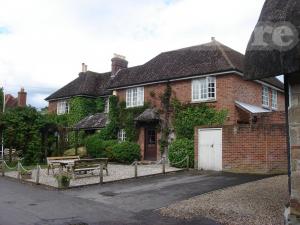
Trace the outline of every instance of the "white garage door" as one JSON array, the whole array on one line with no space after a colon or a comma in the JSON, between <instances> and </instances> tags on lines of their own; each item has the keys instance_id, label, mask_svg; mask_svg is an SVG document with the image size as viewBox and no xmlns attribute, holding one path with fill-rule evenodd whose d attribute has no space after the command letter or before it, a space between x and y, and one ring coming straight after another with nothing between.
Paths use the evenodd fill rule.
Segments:
<instances>
[{"instance_id":1,"label":"white garage door","mask_svg":"<svg viewBox=\"0 0 300 225\"><path fill-rule=\"evenodd\" d=\"M199 169L208 170L221 171L222 169L222 129L199 129L198 138L198 167Z\"/></svg>"}]
</instances>

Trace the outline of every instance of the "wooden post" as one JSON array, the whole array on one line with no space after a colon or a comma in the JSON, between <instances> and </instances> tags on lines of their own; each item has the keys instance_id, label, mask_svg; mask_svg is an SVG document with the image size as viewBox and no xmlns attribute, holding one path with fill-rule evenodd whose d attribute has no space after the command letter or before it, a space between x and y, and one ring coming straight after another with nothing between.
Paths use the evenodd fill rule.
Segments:
<instances>
[{"instance_id":1,"label":"wooden post","mask_svg":"<svg viewBox=\"0 0 300 225\"><path fill-rule=\"evenodd\" d=\"M187 162L187 170L189 170L189 155L187 155L186 164Z\"/></svg>"},{"instance_id":2,"label":"wooden post","mask_svg":"<svg viewBox=\"0 0 300 225\"><path fill-rule=\"evenodd\" d=\"M77 157L78 153L78 132L79 134L78 130L75 130L75 154Z\"/></svg>"},{"instance_id":3,"label":"wooden post","mask_svg":"<svg viewBox=\"0 0 300 225\"><path fill-rule=\"evenodd\" d=\"M166 172L165 167L166 161L164 156L162 159L162 173L165 174Z\"/></svg>"},{"instance_id":4,"label":"wooden post","mask_svg":"<svg viewBox=\"0 0 300 225\"><path fill-rule=\"evenodd\" d=\"M5 162L3 159L1 164L2 168L2 172L1 170L2 176L5 176L5 171L6 165L5 167Z\"/></svg>"},{"instance_id":5,"label":"wooden post","mask_svg":"<svg viewBox=\"0 0 300 225\"><path fill-rule=\"evenodd\" d=\"M17 177L20 181L21 177L21 172L20 163L18 160L17 169L18 173Z\"/></svg>"},{"instance_id":6,"label":"wooden post","mask_svg":"<svg viewBox=\"0 0 300 225\"><path fill-rule=\"evenodd\" d=\"M37 169L36 178L36 183L37 185L41 183L39 183L40 173L40 167L41 166L37 165Z\"/></svg>"},{"instance_id":7,"label":"wooden post","mask_svg":"<svg viewBox=\"0 0 300 225\"><path fill-rule=\"evenodd\" d=\"M104 184L103 183L103 165L101 162L100 167L100 185Z\"/></svg>"},{"instance_id":8,"label":"wooden post","mask_svg":"<svg viewBox=\"0 0 300 225\"><path fill-rule=\"evenodd\" d=\"M135 161L134 166L134 177L137 178L138 176L138 163L139 162Z\"/></svg>"}]
</instances>

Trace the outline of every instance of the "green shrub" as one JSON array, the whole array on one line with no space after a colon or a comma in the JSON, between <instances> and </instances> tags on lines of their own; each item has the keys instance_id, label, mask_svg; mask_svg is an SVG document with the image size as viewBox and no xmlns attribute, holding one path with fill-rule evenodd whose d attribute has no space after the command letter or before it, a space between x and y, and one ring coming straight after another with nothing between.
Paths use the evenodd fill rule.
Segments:
<instances>
[{"instance_id":1,"label":"green shrub","mask_svg":"<svg viewBox=\"0 0 300 225\"><path fill-rule=\"evenodd\" d=\"M85 157L87 156L87 152L85 147L78 147L78 155L81 157ZM71 149L66 150L63 155L66 156L74 156L75 154L75 148L71 148Z\"/></svg>"},{"instance_id":2,"label":"green shrub","mask_svg":"<svg viewBox=\"0 0 300 225\"><path fill-rule=\"evenodd\" d=\"M105 151L105 147L103 142L104 142L99 136L99 134L95 134L86 138L86 150L89 157L96 158L106 157L107 156Z\"/></svg>"},{"instance_id":3,"label":"green shrub","mask_svg":"<svg viewBox=\"0 0 300 225\"><path fill-rule=\"evenodd\" d=\"M94 158L108 157L111 160L113 160L113 156L112 151L113 146L117 145L119 141L115 140L103 140L99 132L86 138L86 151L88 156Z\"/></svg>"},{"instance_id":4,"label":"green shrub","mask_svg":"<svg viewBox=\"0 0 300 225\"><path fill-rule=\"evenodd\" d=\"M177 139L171 143L169 150L169 155L170 164L173 166L180 168L184 168L187 166L187 162L188 161L184 160L188 154L189 158L189 165L192 169L194 166L194 142L191 140L185 138L181 139Z\"/></svg>"},{"instance_id":5,"label":"green shrub","mask_svg":"<svg viewBox=\"0 0 300 225\"><path fill-rule=\"evenodd\" d=\"M136 160L140 160L141 157L140 152L140 147L138 144L131 142L124 141L126 142L122 142L112 147L112 151L113 159L118 162L123 163L131 163L135 161Z\"/></svg>"},{"instance_id":6,"label":"green shrub","mask_svg":"<svg viewBox=\"0 0 300 225\"><path fill-rule=\"evenodd\" d=\"M108 157L110 161L115 161L112 150L114 146L118 144L119 142L116 140L105 140L107 141L103 141L103 145L105 149L107 159Z\"/></svg>"}]
</instances>

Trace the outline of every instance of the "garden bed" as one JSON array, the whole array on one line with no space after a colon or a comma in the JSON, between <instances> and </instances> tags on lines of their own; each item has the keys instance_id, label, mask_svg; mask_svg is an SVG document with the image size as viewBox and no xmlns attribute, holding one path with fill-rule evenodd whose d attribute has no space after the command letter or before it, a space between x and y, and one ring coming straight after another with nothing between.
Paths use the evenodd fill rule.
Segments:
<instances>
[{"instance_id":1,"label":"garden bed","mask_svg":"<svg viewBox=\"0 0 300 225\"><path fill-rule=\"evenodd\" d=\"M130 165L116 164L109 164L108 169L109 175L107 176L105 170L103 179L104 183L109 182L121 180L134 178L135 173L134 172L134 166ZM95 171L93 176L89 175L89 174L79 178L71 180L70 187L75 187L95 184L99 183L100 179L99 175L99 171ZM138 165L138 177L160 174L162 173L162 165ZM40 177L39 182L41 184L57 188L58 186L57 182L51 171L47 176L47 169L40 169ZM10 171L12 172L7 171L4 176L15 178L17 179L18 175L17 171ZM36 178L37 170L33 168L32 173L32 179L26 180L29 182L36 182ZM166 165L166 172L174 172L182 170L174 167L170 167ZM58 169L56 169L54 173L58 173Z\"/></svg>"}]
</instances>

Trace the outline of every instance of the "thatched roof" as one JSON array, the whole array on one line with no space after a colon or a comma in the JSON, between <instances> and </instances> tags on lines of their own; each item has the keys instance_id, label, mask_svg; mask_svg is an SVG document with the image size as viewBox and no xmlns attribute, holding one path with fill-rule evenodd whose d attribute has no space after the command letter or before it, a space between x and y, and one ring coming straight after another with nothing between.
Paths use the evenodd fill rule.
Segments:
<instances>
[{"instance_id":1,"label":"thatched roof","mask_svg":"<svg viewBox=\"0 0 300 225\"><path fill-rule=\"evenodd\" d=\"M251 79L259 79L274 76L293 73L299 71L300 71L300 45L299 41L300 25L300 0L266 0L258 23L255 30L252 35L247 48L245 60L245 69L244 73L246 78ZM275 43L272 39L272 34L264 34L264 42L268 44L266 47L255 47L255 38L254 32L263 25L266 26L266 24L275 27L281 24L287 26L292 29L293 34L283 41L288 41L293 40L292 44L286 47L271 46Z\"/></svg>"},{"instance_id":2,"label":"thatched roof","mask_svg":"<svg viewBox=\"0 0 300 225\"><path fill-rule=\"evenodd\" d=\"M146 109L144 112L137 117L136 116L135 121L140 122L151 122L160 120L160 116L157 110L155 109Z\"/></svg>"},{"instance_id":3,"label":"thatched roof","mask_svg":"<svg viewBox=\"0 0 300 225\"><path fill-rule=\"evenodd\" d=\"M107 120L107 114L103 113L97 113L93 115L91 115L86 117L80 121L75 125L74 124L74 129L79 130L94 130L102 128L106 126Z\"/></svg>"}]
</instances>

